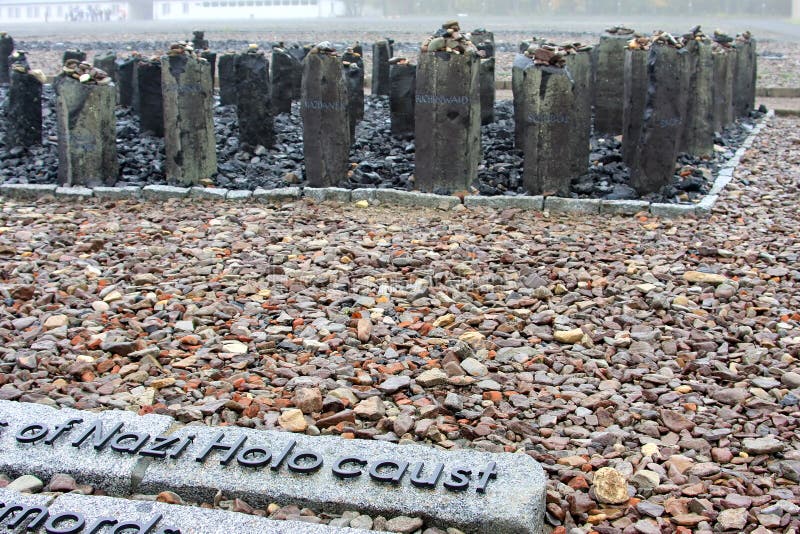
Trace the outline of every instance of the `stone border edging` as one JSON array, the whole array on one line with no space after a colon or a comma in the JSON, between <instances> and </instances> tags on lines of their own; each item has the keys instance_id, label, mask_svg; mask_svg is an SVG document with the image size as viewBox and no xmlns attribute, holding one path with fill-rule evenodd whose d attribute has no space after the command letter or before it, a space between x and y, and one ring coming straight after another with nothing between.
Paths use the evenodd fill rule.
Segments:
<instances>
[{"instance_id":1,"label":"stone border edging","mask_svg":"<svg viewBox=\"0 0 800 534\"><path fill-rule=\"evenodd\" d=\"M364 200L371 204L422 207L449 210L463 203L459 197L393 189L360 188L351 190L337 187L320 188L304 187L287 187L272 189L239 190L222 188L184 187L161 185L110 187L64 187L53 184L0 184L0 196L22 200L32 200L50 195L62 199L83 200L91 197L110 200L142 198L146 200L162 201L174 198L209 199L237 202L253 202L268 203L290 201L306 198L319 202L330 201L345 203ZM652 215L663 218L695 217L708 216L725 187L730 181L746 150L751 147L756 137L776 113L772 109L757 122L752 131L735 153L720 169L710 190L697 204L652 203L640 200L614 200L532 196L482 196L472 195L464 197L463 204L466 208L482 207L500 209L515 208L553 213L590 215L599 214L631 216L646 211Z\"/></svg>"}]
</instances>

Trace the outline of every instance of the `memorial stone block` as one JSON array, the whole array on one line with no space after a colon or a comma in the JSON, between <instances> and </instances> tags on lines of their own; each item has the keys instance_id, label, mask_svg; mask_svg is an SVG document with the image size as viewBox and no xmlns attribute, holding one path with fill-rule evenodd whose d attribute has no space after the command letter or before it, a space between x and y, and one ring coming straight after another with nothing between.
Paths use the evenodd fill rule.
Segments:
<instances>
[{"instance_id":1,"label":"memorial stone block","mask_svg":"<svg viewBox=\"0 0 800 534\"><path fill-rule=\"evenodd\" d=\"M137 61L135 69L135 80L137 89L134 96L135 101L139 105L133 109L138 114L140 121L140 132L159 137L164 137L164 111L162 83L162 65L160 57Z\"/></svg>"},{"instance_id":2,"label":"memorial stone block","mask_svg":"<svg viewBox=\"0 0 800 534\"><path fill-rule=\"evenodd\" d=\"M523 87L524 75L525 70L533 65L533 60L521 52L515 56L512 68L512 93L514 113L514 123L515 127L514 132L514 144L517 149L522 149L523 143L525 124L525 117ZM529 48L525 46L525 52Z\"/></svg>"},{"instance_id":3,"label":"memorial stone block","mask_svg":"<svg viewBox=\"0 0 800 534\"><path fill-rule=\"evenodd\" d=\"M372 44L372 62L373 60L372 70L371 91L373 95L384 95L388 96L390 94L389 71L389 60L393 55L392 39L381 39Z\"/></svg>"},{"instance_id":4,"label":"memorial stone block","mask_svg":"<svg viewBox=\"0 0 800 534\"><path fill-rule=\"evenodd\" d=\"M632 38L634 31L628 28L614 27L609 29L601 36L599 44L594 48L594 129L597 134L610 135L618 135L622 133L623 99L622 87L624 72L624 64L626 44Z\"/></svg>"},{"instance_id":5,"label":"memorial stone block","mask_svg":"<svg viewBox=\"0 0 800 534\"><path fill-rule=\"evenodd\" d=\"M93 66L102 70L108 74L115 83L118 81L117 68L117 56L115 52L111 51L107 51L106 53L95 55L93 59Z\"/></svg>"},{"instance_id":6,"label":"memorial stone block","mask_svg":"<svg viewBox=\"0 0 800 534\"><path fill-rule=\"evenodd\" d=\"M479 80L480 86L481 110L481 124L484 125L494 122L494 107L496 90L495 85L495 45L493 32L486 31L485 29L477 29L470 33L472 42L474 43L481 56Z\"/></svg>"},{"instance_id":7,"label":"memorial stone block","mask_svg":"<svg viewBox=\"0 0 800 534\"><path fill-rule=\"evenodd\" d=\"M287 49L281 46L274 46L272 50L271 75L271 96L273 108L276 113L291 113L291 105L294 98L294 88L297 66L300 65L297 59L288 52Z\"/></svg>"},{"instance_id":8,"label":"memorial stone block","mask_svg":"<svg viewBox=\"0 0 800 534\"><path fill-rule=\"evenodd\" d=\"M365 76L363 60L362 56L355 51L354 47L349 47L342 56L343 71L348 89L348 100L351 137L354 141L355 129L355 125L364 118L364 84Z\"/></svg>"},{"instance_id":9,"label":"memorial stone block","mask_svg":"<svg viewBox=\"0 0 800 534\"><path fill-rule=\"evenodd\" d=\"M326 187L333 186L345 179L349 164L349 154L351 142L348 108L348 91L342 71L342 62L328 42L316 45L303 61L301 112L303 123L303 141L306 178L311 187Z\"/></svg>"},{"instance_id":10,"label":"memorial stone block","mask_svg":"<svg viewBox=\"0 0 800 534\"><path fill-rule=\"evenodd\" d=\"M209 73L209 64L188 50L182 49L178 44L171 47L169 55L162 58L162 89L164 101L165 139L165 167L167 180L171 183L186 186L196 185L205 180L211 179L217 172L216 148L212 114L213 90Z\"/></svg>"},{"instance_id":11,"label":"memorial stone block","mask_svg":"<svg viewBox=\"0 0 800 534\"><path fill-rule=\"evenodd\" d=\"M42 140L42 79L31 72L22 54L16 51L17 57L22 56L21 61L14 63L11 70L10 79L10 84L7 96L7 126L5 143L6 147L26 147L40 144Z\"/></svg>"},{"instance_id":12,"label":"memorial stone block","mask_svg":"<svg viewBox=\"0 0 800 534\"><path fill-rule=\"evenodd\" d=\"M137 79L135 76L136 65L141 59L139 55L135 53L127 57L116 59L116 66L117 78L116 83L118 91L118 102L120 106L127 107L133 107L134 93L134 84Z\"/></svg>"},{"instance_id":13,"label":"memorial stone block","mask_svg":"<svg viewBox=\"0 0 800 534\"><path fill-rule=\"evenodd\" d=\"M734 112L737 117L746 117L755 108L755 102L757 71L757 45L756 40L748 31L736 37L735 46L737 52L734 69L734 85L733 90Z\"/></svg>"},{"instance_id":14,"label":"memorial stone block","mask_svg":"<svg viewBox=\"0 0 800 534\"><path fill-rule=\"evenodd\" d=\"M9 58L14 50L14 39L6 32L0 30L0 85L7 85L10 81Z\"/></svg>"},{"instance_id":15,"label":"memorial stone block","mask_svg":"<svg viewBox=\"0 0 800 534\"><path fill-rule=\"evenodd\" d=\"M574 149L574 156L570 158L574 166L573 177L581 176L586 173L588 169L591 149L592 109L592 48L588 46L573 45L570 52L566 57L566 68L573 81L575 104L575 120L572 145Z\"/></svg>"},{"instance_id":16,"label":"memorial stone block","mask_svg":"<svg viewBox=\"0 0 800 534\"><path fill-rule=\"evenodd\" d=\"M58 178L61 185L76 186L113 185L117 180L119 172L116 145L116 119L114 111L116 100L116 89L113 84L98 85L99 72L82 82L62 73L54 83L56 87L56 111L58 127L58 151L59 157Z\"/></svg>"},{"instance_id":17,"label":"memorial stone block","mask_svg":"<svg viewBox=\"0 0 800 534\"><path fill-rule=\"evenodd\" d=\"M298 100L301 98L302 80L304 69L303 62L311 48L311 45L300 46L296 44L287 49L290 55L295 58L296 62L294 64L294 74L292 78L293 84L293 100Z\"/></svg>"},{"instance_id":18,"label":"memorial stone block","mask_svg":"<svg viewBox=\"0 0 800 534\"><path fill-rule=\"evenodd\" d=\"M721 132L727 127L734 123L733 95L734 64L737 52L733 49L714 45L712 49L713 69L714 69L712 86L713 110L713 127L716 132Z\"/></svg>"},{"instance_id":19,"label":"memorial stone block","mask_svg":"<svg viewBox=\"0 0 800 534\"><path fill-rule=\"evenodd\" d=\"M392 135L402 138L410 138L414 136L414 130L416 71L416 66L404 61L390 65L390 111L391 131Z\"/></svg>"},{"instance_id":20,"label":"memorial stone block","mask_svg":"<svg viewBox=\"0 0 800 534\"><path fill-rule=\"evenodd\" d=\"M641 49L626 49L624 77L623 132L622 146L623 160L629 168L633 166L640 149L640 138L647 94L648 84L648 64L649 50Z\"/></svg>"},{"instance_id":21,"label":"memorial stone block","mask_svg":"<svg viewBox=\"0 0 800 534\"><path fill-rule=\"evenodd\" d=\"M74 60L78 62L85 62L87 58L86 52L79 49L68 49L63 52L62 57L62 64L66 64L70 60Z\"/></svg>"},{"instance_id":22,"label":"memorial stone block","mask_svg":"<svg viewBox=\"0 0 800 534\"><path fill-rule=\"evenodd\" d=\"M217 60L219 84L219 103L223 106L236 104L238 100L236 94L236 84L237 86L235 67L235 62L236 54L232 51L218 55Z\"/></svg>"},{"instance_id":23,"label":"memorial stone block","mask_svg":"<svg viewBox=\"0 0 800 534\"><path fill-rule=\"evenodd\" d=\"M677 49L668 44L654 43L649 52L648 65L648 87L640 139L640 154L631 169L631 185L642 195L656 192L664 186L670 183L674 175L680 140L686 119L687 101L688 72L686 58L688 53L683 49Z\"/></svg>"},{"instance_id":24,"label":"memorial stone block","mask_svg":"<svg viewBox=\"0 0 800 534\"><path fill-rule=\"evenodd\" d=\"M701 157L709 157L713 155L714 143L713 93L712 88L714 67L710 40L703 38L690 40L685 44L686 54L685 60L688 71L688 87L686 120L682 133L678 151Z\"/></svg>"},{"instance_id":25,"label":"memorial stone block","mask_svg":"<svg viewBox=\"0 0 800 534\"><path fill-rule=\"evenodd\" d=\"M270 96L269 63L263 51L259 50L254 44L248 50L236 56L235 67L237 78L237 112L240 141L253 147L260 145L267 147L274 145L274 133L272 107Z\"/></svg>"}]
</instances>

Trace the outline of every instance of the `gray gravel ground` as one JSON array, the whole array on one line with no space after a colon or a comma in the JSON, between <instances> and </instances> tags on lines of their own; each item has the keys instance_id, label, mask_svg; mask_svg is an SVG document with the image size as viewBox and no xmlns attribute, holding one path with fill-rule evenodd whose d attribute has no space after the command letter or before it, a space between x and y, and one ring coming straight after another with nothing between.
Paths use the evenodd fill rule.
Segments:
<instances>
[{"instance_id":1,"label":"gray gravel ground","mask_svg":"<svg viewBox=\"0 0 800 534\"><path fill-rule=\"evenodd\" d=\"M778 118L757 139L708 220L669 220L592 216L579 219L513 210L422 210L297 202L276 207L187 201L161 203L111 202L0 201L0 398L93 409L118 408L169 414L181 420L395 441L414 440L441 447L526 452L544 464L549 476L548 519L554 526L600 532L749 531L795 532L800 526L800 372L800 254L798 202L800 195L800 119Z\"/></svg>"}]
</instances>

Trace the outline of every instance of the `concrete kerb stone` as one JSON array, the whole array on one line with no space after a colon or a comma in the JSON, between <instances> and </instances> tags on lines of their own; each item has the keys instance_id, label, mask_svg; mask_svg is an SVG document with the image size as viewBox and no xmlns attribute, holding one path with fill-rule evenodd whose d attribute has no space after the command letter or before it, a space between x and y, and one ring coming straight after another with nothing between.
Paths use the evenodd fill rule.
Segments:
<instances>
[{"instance_id":1,"label":"concrete kerb stone","mask_svg":"<svg viewBox=\"0 0 800 534\"><path fill-rule=\"evenodd\" d=\"M150 185L143 188L142 193L144 198L150 200L166 200L174 198L184 198L188 196L190 190L189 188L164 185Z\"/></svg>"},{"instance_id":2,"label":"concrete kerb stone","mask_svg":"<svg viewBox=\"0 0 800 534\"><path fill-rule=\"evenodd\" d=\"M718 196L727 185L732 179L732 175L721 175L720 173L717 177L712 187L706 196Z\"/></svg>"},{"instance_id":3,"label":"concrete kerb stone","mask_svg":"<svg viewBox=\"0 0 800 534\"><path fill-rule=\"evenodd\" d=\"M226 200L231 201L239 202L248 200L253 196L253 192L249 190L229 190L226 196Z\"/></svg>"},{"instance_id":4,"label":"concrete kerb stone","mask_svg":"<svg viewBox=\"0 0 800 534\"><path fill-rule=\"evenodd\" d=\"M289 200L290 201L298 199L300 196L300 189L297 187L283 187L285 188L268 189L258 188L253 192L252 197L255 200L259 202L277 202Z\"/></svg>"},{"instance_id":5,"label":"concrete kerb stone","mask_svg":"<svg viewBox=\"0 0 800 534\"><path fill-rule=\"evenodd\" d=\"M303 190L303 196L317 202L330 201L345 203L349 203L351 200L351 190L343 188L332 187L328 188L317 188L305 187Z\"/></svg>"},{"instance_id":6,"label":"concrete kerb stone","mask_svg":"<svg viewBox=\"0 0 800 534\"><path fill-rule=\"evenodd\" d=\"M462 203L458 197L433 194L414 191L406 191L391 189L378 189L375 194L375 199L384 204L414 207L423 207L449 210Z\"/></svg>"},{"instance_id":7,"label":"concrete kerb stone","mask_svg":"<svg viewBox=\"0 0 800 534\"><path fill-rule=\"evenodd\" d=\"M67 199L82 200L93 196L93 190L94 189L80 186L62 186L55 189L55 196Z\"/></svg>"},{"instance_id":8,"label":"concrete kerb stone","mask_svg":"<svg viewBox=\"0 0 800 534\"><path fill-rule=\"evenodd\" d=\"M709 193L698 203L695 206L695 215L709 215L714 206L719 198L717 194L713 194Z\"/></svg>"},{"instance_id":9,"label":"concrete kerb stone","mask_svg":"<svg viewBox=\"0 0 800 534\"><path fill-rule=\"evenodd\" d=\"M206 187L195 186L190 189L189 194L190 198L217 200L225 200L229 191L230 190L224 188Z\"/></svg>"},{"instance_id":10,"label":"concrete kerb stone","mask_svg":"<svg viewBox=\"0 0 800 534\"><path fill-rule=\"evenodd\" d=\"M190 425L178 429L170 436L182 439L195 435L192 447L178 459L157 459L149 465L137 489L141 493L157 493L168 489L190 500L210 501L219 490L230 498L238 497L255 506L264 506L270 502L297 503L324 511L358 510L369 514L419 516L438 526L456 527L466 532L501 534L544 531L543 518L545 502L546 478L540 465L525 454L495 454L461 448L457 455L430 447L415 445L399 445L373 440L347 440L330 436L312 437L300 434L233 427L219 428ZM214 450L205 458L202 451L213 442L230 445L245 440L235 454L238 459L248 447L254 447L256 462L269 456L274 461L283 460L275 470L268 466L244 467L236 460L221 466L225 450ZM409 483L414 464L424 462L423 478L430 476L440 462L445 471L433 489L416 487ZM460 468L471 471L464 473L468 486L464 491L450 491L442 486ZM495 462L496 479L490 481L485 493L477 492L481 472ZM385 477L400 474L399 484L375 482L367 473L373 469ZM342 468L352 476L338 479L332 469L340 458L352 458ZM322 463L319 469L306 474L287 469L289 465L304 466L314 465L318 458ZM404 468L385 465L388 470L376 468L384 460L406 463Z\"/></svg>"},{"instance_id":11,"label":"concrete kerb stone","mask_svg":"<svg viewBox=\"0 0 800 534\"><path fill-rule=\"evenodd\" d=\"M365 200L371 203L375 201L376 197L377 189L365 188L359 188L351 190L351 201L356 202L360 200Z\"/></svg>"},{"instance_id":12,"label":"concrete kerb stone","mask_svg":"<svg viewBox=\"0 0 800 534\"><path fill-rule=\"evenodd\" d=\"M54 184L2 184L0 187L0 194L9 198L24 200L32 200L43 196L54 195L58 186Z\"/></svg>"},{"instance_id":13,"label":"concrete kerb stone","mask_svg":"<svg viewBox=\"0 0 800 534\"><path fill-rule=\"evenodd\" d=\"M95 187L93 190L94 197L99 198L113 200L135 199L141 195L142 188L137 186L109 187L101 186L103 187Z\"/></svg>"},{"instance_id":14,"label":"concrete kerb stone","mask_svg":"<svg viewBox=\"0 0 800 534\"><path fill-rule=\"evenodd\" d=\"M524 196L480 196L472 195L464 198L464 204L466 208L482 207L502 209L513 208L536 211L542 211L544 204L544 197L539 195L533 196L526 195Z\"/></svg>"},{"instance_id":15,"label":"concrete kerb stone","mask_svg":"<svg viewBox=\"0 0 800 534\"><path fill-rule=\"evenodd\" d=\"M650 206L650 213L654 216L665 218L677 218L696 215L696 205L694 204L687 205L683 204L652 203Z\"/></svg>"},{"instance_id":16,"label":"concrete kerb stone","mask_svg":"<svg viewBox=\"0 0 800 534\"><path fill-rule=\"evenodd\" d=\"M69 408L57 409L38 404L0 401L0 421L8 424L0 428L0 472L13 476L33 474L47 483L55 473L71 474L80 483L90 484L113 493L126 494L132 490L137 475L145 458L139 456L119 453L109 448L94 453L91 442L94 436L90 437L79 447L72 446L73 441L99 421L106 434L118 421L127 427L135 427L137 432L146 432L154 436L164 434L174 422L171 418L154 414L139 416L132 412L111 410L97 413L74 410ZM18 433L33 423L44 425L53 433L58 425L63 425L71 420L75 420L73 428L65 433L51 445L26 443L21 443L15 438ZM77 451L93 450L90 455Z\"/></svg>"},{"instance_id":17,"label":"concrete kerb stone","mask_svg":"<svg viewBox=\"0 0 800 534\"><path fill-rule=\"evenodd\" d=\"M117 528L124 522L137 521L147 526L157 519L149 533L169 532L169 527L178 528L181 534L292 534L296 533L315 534L355 534L360 531L348 528L340 528L304 522L272 520L254 515L215 509L208 509L191 506L175 505L157 502L129 500L111 497L91 496L70 493L59 496L50 506L49 511L51 516L67 512L78 512L82 514L88 527L104 516L120 520ZM136 532L146 532L143 529Z\"/></svg>"},{"instance_id":18,"label":"concrete kerb stone","mask_svg":"<svg viewBox=\"0 0 800 534\"><path fill-rule=\"evenodd\" d=\"M641 212L648 212L650 205L650 203L646 201L632 200L601 200L599 208L599 214L618 215L634 215Z\"/></svg>"},{"instance_id":19,"label":"concrete kerb stone","mask_svg":"<svg viewBox=\"0 0 800 534\"><path fill-rule=\"evenodd\" d=\"M545 198L544 205L544 210L553 213L584 214L599 214L600 210L600 199L576 199L550 196Z\"/></svg>"}]
</instances>

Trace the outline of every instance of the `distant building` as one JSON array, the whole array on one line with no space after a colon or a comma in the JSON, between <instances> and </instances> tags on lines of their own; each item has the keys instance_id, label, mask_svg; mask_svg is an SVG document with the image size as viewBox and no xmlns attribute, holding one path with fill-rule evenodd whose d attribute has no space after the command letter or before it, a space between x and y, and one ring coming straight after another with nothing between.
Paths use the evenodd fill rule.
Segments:
<instances>
[{"instance_id":1,"label":"distant building","mask_svg":"<svg viewBox=\"0 0 800 534\"><path fill-rule=\"evenodd\" d=\"M157 20L192 19L200 20L245 19L309 18L343 16L345 12L345 2L341 0L188 0L153 0L153 18Z\"/></svg>"},{"instance_id":2,"label":"distant building","mask_svg":"<svg viewBox=\"0 0 800 534\"><path fill-rule=\"evenodd\" d=\"M312 18L342 16L346 14L345 0L129 0L125 1L103 0L0 0L0 21L11 23L71 21L92 22L131 20L175 20L179 19L212 20L299 18Z\"/></svg>"}]
</instances>

